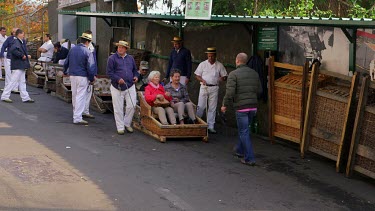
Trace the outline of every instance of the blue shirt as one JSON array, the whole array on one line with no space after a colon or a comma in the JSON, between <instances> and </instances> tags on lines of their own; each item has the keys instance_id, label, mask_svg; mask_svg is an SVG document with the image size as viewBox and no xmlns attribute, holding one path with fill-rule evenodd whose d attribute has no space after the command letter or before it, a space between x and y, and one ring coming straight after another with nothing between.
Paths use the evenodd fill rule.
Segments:
<instances>
[{"instance_id":1,"label":"blue shirt","mask_svg":"<svg viewBox=\"0 0 375 211\"><path fill-rule=\"evenodd\" d=\"M128 88L129 88L134 84L133 79L134 77L138 77L139 73L137 72L137 68L133 57L127 54L123 57L121 57L116 51L116 53L112 55L108 58L106 71L111 80L111 84L112 84L114 88L119 89L119 85L118 80L123 79L126 83L126 85L124 84L121 85L120 88L122 91L127 89Z\"/></svg>"},{"instance_id":2,"label":"blue shirt","mask_svg":"<svg viewBox=\"0 0 375 211\"><path fill-rule=\"evenodd\" d=\"M0 54L0 58L3 58L4 56L5 49L9 50L11 47L14 41L15 37L16 36L10 35L12 36L9 36L3 44L1 50ZM10 54L7 54L7 59L11 59Z\"/></svg>"},{"instance_id":3,"label":"blue shirt","mask_svg":"<svg viewBox=\"0 0 375 211\"><path fill-rule=\"evenodd\" d=\"M181 72L181 76L185 76L190 79L192 68L191 54L190 50L186 49L185 47L181 47L178 52L174 49L174 51L173 49L170 55L168 67L166 75L166 78L169 78L170 73L171 69L176 68L180 70Z\"/></svg>"},{"instance_id":4,"label":"blue shirt","mask_svg":"<svg viewBox=\"0 0 375 211\"><path fill-rule=\"evenodd\" d=\"M86 46L81 43L74 47L70 50L64 64L64 73L73 76L80 76L87 77L91 82L94 81L94 77L96 73L95 61L94 60L93 55ZM68 74L68 69L69 69L69 73Z\"/></svg>"}]
</instances>

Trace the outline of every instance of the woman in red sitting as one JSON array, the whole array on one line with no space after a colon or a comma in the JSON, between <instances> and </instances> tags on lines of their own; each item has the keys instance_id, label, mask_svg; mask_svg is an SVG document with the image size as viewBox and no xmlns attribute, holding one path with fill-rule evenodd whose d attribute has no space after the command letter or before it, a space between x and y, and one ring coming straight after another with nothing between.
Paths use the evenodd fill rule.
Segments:
<instances>
[{"instance_id":1,"label":"woman in red sitting","mask_svg":"<svg viewBox=\"0 0 375 211\"><path fill-rule=\"evenodd\" d=\"M168 120L167 122L166 114L167 114L169 121L172 125L176 125L176 120L175 115L173 110L170 106L166 107L161 107L157 106L157 108L154 104L154 102L157 98L159 101L163 101L165 99L170 102L172 98L170 93L165 91L163 86L159 84L160 80L160 72L158 71L151 71L148 77L149 83L145 88L145 99L148 104L152 107L152 112L153 112L158 115L158 117L160 121L163 125L168 125Z\"/></svg>"}]
</instances>

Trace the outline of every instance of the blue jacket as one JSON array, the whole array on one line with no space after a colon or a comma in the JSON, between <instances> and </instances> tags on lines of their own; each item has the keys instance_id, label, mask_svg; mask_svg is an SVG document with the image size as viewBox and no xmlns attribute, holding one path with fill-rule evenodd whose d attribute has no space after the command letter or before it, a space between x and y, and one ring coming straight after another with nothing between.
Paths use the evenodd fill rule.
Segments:
<instances>
[{"instance_id":1,"label":"blue jacket","mask_svg":"<svg viewBox=\"0 0 375 211\"><path fill-rule=\"evenodd\" d=\"M20 70L24 70L30 67L27 50L25 46L22 41L18 39L14 39L10 48L7 55L10 55L11 59L11 70L15 70L19 69ZM26 56L26 57L24 60L23 57Z\"/></svg>"},{"instance_id":2,"label":"blue jacket","mask_svg":"<svg viewBox=\"0 0 375 211\"><path fill-rule=\"evenodd\" d=\"M134 58L128 54L123 58L117 53L115 53L108 58L106 71L111 80L111 84L112 84L114 88L118 89L119 84L118 83L119 80L122 79L126 82L126 85L124 84L120 86L121 90L123 91L130 87L134 84L133 79L135 77L139 77L139 72L138 74L137 69Z\"/></svg>"},{"instance_id":3,"label":"blue jacket","mask_svg":"<svg viewBox=\"0 0 375 211\"><path fill-rule=\"evenodd\" d=\"M0 54L0 58L4 58L4 53L7 48L7 50L8 52L11 47L15 39L15 36L11 35L12 36L7 37L6 41L3 43ZM10 59L11 59L10 55L8 54L7 53L7 58Z\"/></svg>"},{"instance_id":4,"label":"blue jacket","mask_svg":"<svg viewBox=\"0 0 375 211\"><path fill-rule=\"evenodd\" d=\"M86 77L92 82L94 81L94 77L96 73L95 62L92 54L88 49L86 46L81 43L74 47L70 50L64 64L64 74L68 74L72 76L79 76ZM68 71L69 68L69 73Z\"/></svg>"},{"instance_id":5,"label":"blue jacket","mask_svg":"<svg viewBox=\"0 0 375 211\"><path fill-rule=\"evenodd\" d=\"M190 79L192 68L192 64L191 51L184 47L181 47L178 53L177 52L174 48L174 51L173 49L170 55L168 67L166 75L166 78L169 78L170 73L171 69L176 68L180 70L181 72L181 76L185 76Z\"/></svg>"}]
</instances>

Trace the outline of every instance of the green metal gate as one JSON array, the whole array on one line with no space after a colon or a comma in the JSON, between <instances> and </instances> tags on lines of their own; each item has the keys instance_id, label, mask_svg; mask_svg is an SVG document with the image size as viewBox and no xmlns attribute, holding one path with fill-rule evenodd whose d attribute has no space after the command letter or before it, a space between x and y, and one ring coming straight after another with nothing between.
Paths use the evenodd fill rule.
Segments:
<instances>
[{"instance_id":1,"label":"green metal gate","mask_svg":"<svg viewBox=\"0 0 375 211\"><path fill-rule=\"evenodd\" d=\"M83 32L91 28L90 19L90 17L77 16L77 37L81 36ZM88 7L83 7L78 10L80 11L90 11L90 6L86 6Z\"/></svg>"}]
</instances>

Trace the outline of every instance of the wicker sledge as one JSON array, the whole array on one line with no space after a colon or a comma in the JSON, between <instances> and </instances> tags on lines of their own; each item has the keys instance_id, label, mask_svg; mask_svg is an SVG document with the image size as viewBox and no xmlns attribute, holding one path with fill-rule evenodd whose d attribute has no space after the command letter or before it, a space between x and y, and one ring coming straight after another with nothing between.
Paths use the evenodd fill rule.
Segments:
<instances>
[{"instance_id":1,"label":"wicker sledge","mask_svg":"<svg viewBox=\"0 0 375 211\"><path fill-rule=\"evenodd\" d=\"M197 117L198 123L196 124L172 125L163 125L158 121L156 116L152 112L151 107L145 100L142 92L138 92L140 106L137 109L136 113L138 113L139 117L139 121L132 121L135 128L157 139L161 142L166 142L166 138L201 138L204 142L208 142L207 129L207 123L201 119Z\"/></svg>"}]
</instances>

